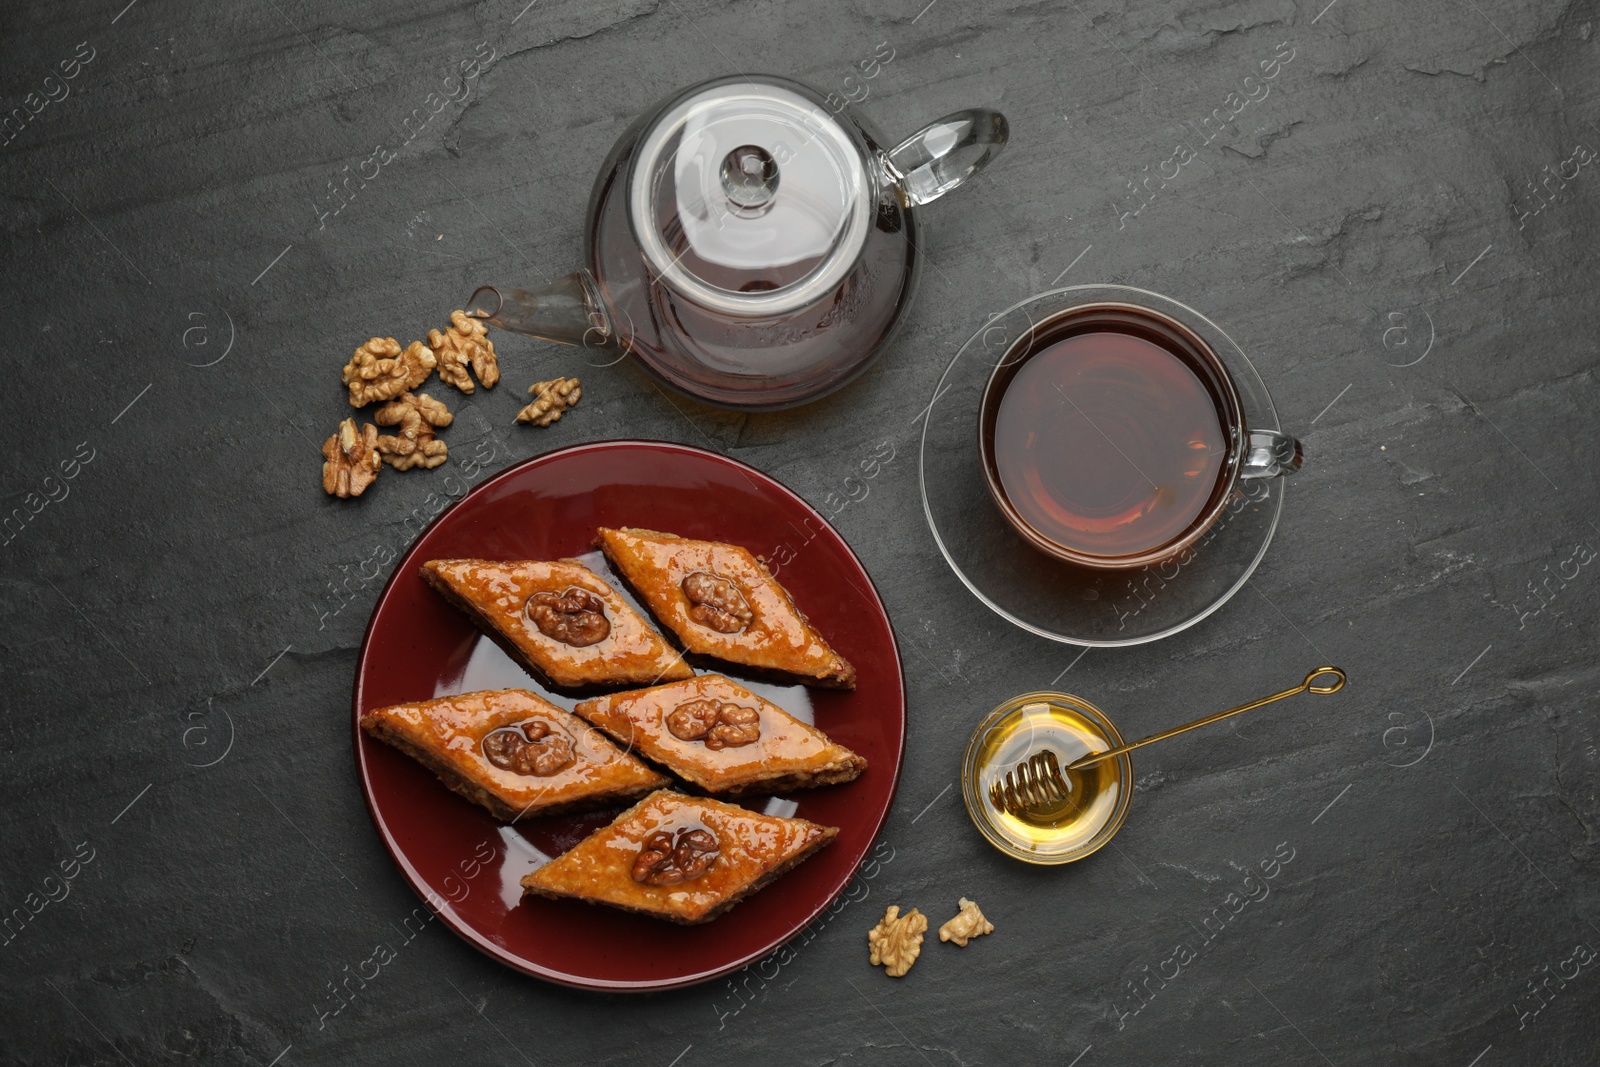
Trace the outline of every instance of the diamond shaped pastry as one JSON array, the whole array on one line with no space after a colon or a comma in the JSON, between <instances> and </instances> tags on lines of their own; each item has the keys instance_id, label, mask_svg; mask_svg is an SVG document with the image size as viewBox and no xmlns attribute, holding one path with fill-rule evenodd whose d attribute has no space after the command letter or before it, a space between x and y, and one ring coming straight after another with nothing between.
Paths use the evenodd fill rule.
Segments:
<instances>
[{"instance_id":1,"label":"diamond shaped pastry","mask_svg":"<svg viewBox=\"0 0 1600 1067\"><path fill-rule=\"evenodd\" d=\"M764 815L718 801L662 790L651 795L567 852L522 879L525 895L573 899L607 905L686 925L709 922L833 841L839 830L800 819Z\"/></svg>"},{"instance_id":2,"label":"diamond shaped pastry","mask_svg":"<svg viewBox=\"0 0 1600 1067\"><path fill-rule=\"evenodd\" d=\"M689 652L826 687L854 688L856 671L814 628L765 565L743 546L686 539L672 534L633 528L601 528L596 539L609 561L663 625L670 629Z\"/></svg>"},{"instance_id":3,"label":"diamond shaped pastry","mask_svg":"<svg viewBox=\"0 0 1600 1067\"><path fill-rule=\"evenodd\" d=\"M578 703L573 711L615 738L623 747L663 766L704 791L723 796L769 793L847 782L859 777L868 761L782 709L726 677L710 674L664 685L603 696Z\"/></svg>"},{"instance_id":4,"label":"diamond shaped pastry","mask_svg":"<svg viewBox=\"0 0 1600 1067\"><path fill-rule=\"evenodd\" d=\"M529 671L558 688L581 689L598 686L645 685L690 677L694 673L684 660L610 585L576 560L542 561L494 561L478 559L429 560L421 569L422 577Z\"/></svg>"},{"instance_id":5,"label":"diamond shaped pastry","mask_svg":"<svg viewBox=\"0 0 1600 1067\"><path fill-rule=\"evenodd\" d=\"M408 754L433 771L447 787L505 820L627 803L668 783L668 779L618 748L582 720L525 689L505 689L473 692L377 709L363 714L359 723L366 732Z\"/></svg>"}]
</instances>

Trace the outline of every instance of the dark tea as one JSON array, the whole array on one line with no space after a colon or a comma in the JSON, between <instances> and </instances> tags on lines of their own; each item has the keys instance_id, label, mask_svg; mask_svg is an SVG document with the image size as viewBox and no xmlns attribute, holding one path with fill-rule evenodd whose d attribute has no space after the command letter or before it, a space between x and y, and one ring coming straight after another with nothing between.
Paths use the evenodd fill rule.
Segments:
<instances>
[{"instance_id":1,"label":"dark tea","mask_svg":"<svg viewBox=\"0 0 1600 1067\"><path fill-rule=\"evenodd\" d=\"M1117 568L1145 565L1181 550L1211 524L1224 505L1239 463L1243 430L1238 395L1216 356L1194 334L1171 320L1141 308L1101 305L1073 310L1041 324L1008 351L989 382L980 414L980 448L990 492L1013 525L1034 544L1057 557L1091 566Z\"/></svg>"}]
</instances>

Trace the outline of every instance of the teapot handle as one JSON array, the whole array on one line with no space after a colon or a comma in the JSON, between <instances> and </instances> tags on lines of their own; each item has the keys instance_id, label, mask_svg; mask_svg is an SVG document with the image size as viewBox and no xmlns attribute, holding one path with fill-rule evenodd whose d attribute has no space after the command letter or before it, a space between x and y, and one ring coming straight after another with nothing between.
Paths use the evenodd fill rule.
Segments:
<instances>
[{"instance_id":1,"label":"teapot handle","mask_svg":"<svg viewBox=\"0 0 1600 1067\"><path fill-rule=\"evenodd\" d=\"M888 153L887 160L890 175L912 205L922 205L937 199L970 178L995 158L1007 143L1009 131L1007 120L998 112L986 109L970 109L952 113L919 130Z\"/></svg>"}]
</instances>

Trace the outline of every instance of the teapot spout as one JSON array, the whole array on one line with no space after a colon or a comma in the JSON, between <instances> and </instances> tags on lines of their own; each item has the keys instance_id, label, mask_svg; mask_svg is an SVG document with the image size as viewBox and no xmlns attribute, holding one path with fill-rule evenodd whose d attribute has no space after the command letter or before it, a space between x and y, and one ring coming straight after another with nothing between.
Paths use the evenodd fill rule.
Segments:
<instances>
[{"instance_id":1,"label":"teapot spout","mask_svg":"<svg viewBox=\"0 0 1600 1067\"><path fill-rule=\"evenodd\" d=\"M611 319L600 297L597 283L587 270L581 270L558 279L548 287L538 292L482 286L474 292L466 307L466 315L498 328L564 344L603 347L612 343L614 335Z\"/></svg>"}]
</instances>

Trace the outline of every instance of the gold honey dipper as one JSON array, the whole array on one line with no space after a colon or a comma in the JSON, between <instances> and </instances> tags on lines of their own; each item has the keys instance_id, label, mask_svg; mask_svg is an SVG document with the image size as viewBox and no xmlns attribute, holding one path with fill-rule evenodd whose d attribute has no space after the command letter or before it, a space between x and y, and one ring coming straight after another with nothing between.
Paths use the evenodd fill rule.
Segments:
<instances>
[{"instance_id":1,"label":"gold honey dipper","mask_svg":"<svg viewBox=\"0 0 1600 1067\"><path fill-rule=\"evenodd\" d=\"M1034 754L990 785L989 798L994 807L1013 816L1065 801L1071 793L1071 787L1053 751L1046 749ZM1067 772L1080 770L1131 751L1301 693L1331 694L1342 688L1346 681L1346 674L1339 667L1323 666L1311 671L1300 685L1181 725L1127 744L1081 757L1066 767ZM1324 675L1333 675L1333 682L1315 683L1316 679Z\"/></svg>"}]
</instances>

